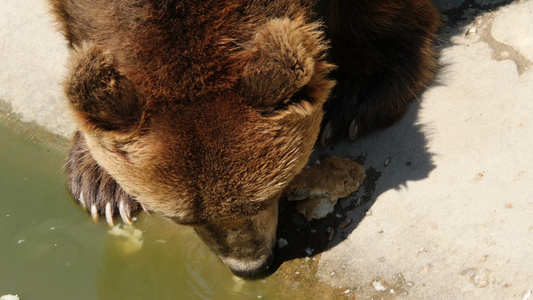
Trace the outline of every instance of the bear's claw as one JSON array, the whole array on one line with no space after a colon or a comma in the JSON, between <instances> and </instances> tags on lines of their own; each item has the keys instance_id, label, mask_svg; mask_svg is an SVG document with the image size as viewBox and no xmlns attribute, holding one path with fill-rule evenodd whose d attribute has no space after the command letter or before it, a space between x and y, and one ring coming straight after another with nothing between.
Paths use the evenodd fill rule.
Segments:
<instances>
[{"instance_id":1,"label":"bear's claw","mask_svg":"<svg viewBox=\"0 0 533 300\"><path fill-rule=\"evenodd\" d=\"M98 211L96 207L96 205L92 204L94 205L91 205L90 213L93 220L93 221L98 222L99 216Z\"/></svg>"},{"instance_id":2,"label":"bear's claw","mask_svg":"<svg viewBox=\"0 0 533 300\"><path fill-rule=\"evenodd\" d=\"M320 145L323 147L325 147L330 141L333 135L333 126L331 121L328 121L324 127L322 128L319 139L320 139Z\"/></svg>"},{"instance_id":3,"label":"bear's claw","mask_svg":"<svg viewBox=\"0 0 533 300\"><path fill-rule=\"evenodd\" d=\"M119 212L122 219L124 223L128 224L126 225L132 225L133 223L129 213L131 213L129 207L124 201L120 201L119 206Z\"/></svg>"},{"instance_id":4,"label":"bear's claw","mask_svg":"<svg viewBox=\"0 0 533 300\"><path fill-rule=\"evenodd\" d=\"M327 120L321 130L319 137L320 146L324 147L328 145L332 140L340 138L339 135L342 135L343 131L346 134L347 131L347 137L350 141L354 141L358 137L359 133L359 125L357 117L354 117L351 122L347 129L343 129L339 122L335 122L331 120Z\"/></svg>"},{"instance_id":5,"label":"bear's claw","mask_svg":"<svg viewBox=\"0 0 533 300\"><path fill-rule=\"evenodd\" d=\"M351 141L355 140L358 135L359 128L356 117L355 119L354 117L352 121L350 124L348 133L348 137L350 141Z\"/></svg>"},{"instance_id":6,"label":"bear's claw","mask_svg":"<svg viewBox=\"0 0 533 300\"><path fill-rule=\"evenodd\" d=\"M105 216L106 221L110 226L114 226L114 217L120 215L124 223L130 225L132 224L132 216L136 215L142 208L146 211L149 210L137 202L127 193L122 188L106 171L99 166L90 153L81 134L78 131L74 136L74 143L72 147L66 164L67 176L68 180L67 185L72 195L91 216L94 221L98 222L100 214Z\"/></svg>"},{"instance_id":7,"label":"bear's claw","mask_svg":"<svg viewBox=\"0 0 533 300\"><path fill-rule=\"evenodd\" d=\"M140 203L141 206L145 213L149 215L153 212L144 205L145 204Z\"/></svg>"},{"instance_id":8,"label":"bear's claw","mask_svg":"<svg viewBox=\"0 0 533 300\"><path fill-rule=\"evenodd\" d=\"M108 224L112 227L114 227L113 213L111 203L106 203L105 212L106 220Z\"/></svg>"}]
</instances>

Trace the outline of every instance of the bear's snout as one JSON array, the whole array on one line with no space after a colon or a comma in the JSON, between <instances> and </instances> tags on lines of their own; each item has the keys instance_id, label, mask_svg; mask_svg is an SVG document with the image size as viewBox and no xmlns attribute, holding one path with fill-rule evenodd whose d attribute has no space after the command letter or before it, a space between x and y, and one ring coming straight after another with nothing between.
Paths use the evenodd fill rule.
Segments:
<instances>
[{"instance_id":1,"label":"bear's snout","mask_svg":"<svg viewBox=\"0 0 533 300\"><path fill-rule=\"evenodd\" d=\"M234 259L221 257L221 259L230 269L234 275L245 278L253 278L261 275L265 273L272 264L274 258L273 253L269 255L265 255L254 261Z\"/></svg>"}]
</instances>

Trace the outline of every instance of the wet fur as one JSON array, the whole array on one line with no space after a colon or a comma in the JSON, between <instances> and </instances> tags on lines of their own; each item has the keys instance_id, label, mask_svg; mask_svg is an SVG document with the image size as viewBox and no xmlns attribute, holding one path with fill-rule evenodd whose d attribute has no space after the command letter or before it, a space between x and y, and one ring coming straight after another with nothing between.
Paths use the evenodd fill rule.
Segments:
<instances>
[{"instance_id":1,"label":"wet fur","mask_svg":"<svg viewBox=\"0 0 533 300\"><path fill-rule=\"evenodd\" d=\"M430 80L435 67L432 41L439 17L428 1L366 1L334 0L327 2L326 27L316 22L317 16L313 11L314 1L215 1L49 0L71 49L70 72L65 83L65 91L78 126L67 164L68 186L74 197L90 211L94 206L98 214L105 214L105 205L111 205L115 215L122 200L135 213L142 206L160 213L177 223L192 225L205 242L240 276L251 276L264 269L274 244L277 221L277 202L282 190L305 165L319 134L321 125L327 124L326 142L333 137L346 136L354 117L360 134L392 124L404 113L408 103ZM326 102L334 85L334 79L338 82L330 100Z\"/></svg>"}]
</instances>

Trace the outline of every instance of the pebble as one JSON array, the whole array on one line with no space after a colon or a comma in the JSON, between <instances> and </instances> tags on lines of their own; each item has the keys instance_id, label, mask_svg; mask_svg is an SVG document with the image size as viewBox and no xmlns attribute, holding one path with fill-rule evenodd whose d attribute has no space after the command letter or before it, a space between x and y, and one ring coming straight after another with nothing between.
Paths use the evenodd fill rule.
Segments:
<instances>
[{"instance_id":1,"label":"pebble","mask_svg":"<svg viewBox=\"0 0 533 300\"><path fill-rule=\"evenodd\" d=\"M386 289L381 282L377 281L374 281L372 284L375 289L375 290L380 291L385 291Z\"/></svg>"},{"instance_id":2,"label":"pebble","mask_svg":"<svg viewBox=\"0 0 533 300\"><path fill-rule=\"evenodd\" d=\"M391 156L390 158L389 156L384 162L384 167L387 167L390 163L392 160Z\"/></svg>"},{"instance_id":3,"label":"pebble","mask_svg":"<svg viewBox=\"0 0 533 300\"><path fill-rule=\"evenodd\" d=\"M351 219L348 219L340 225L339 228L342 229L346 227L351 223Z\"/></svg>"},{"instance_id":4,"label":"pebble","mask_svg":"<svg viewBox=\"0 0 533 300\"><path fill-rule=\"evenodd\" d=\"M332 227L330 231L329 230L328 241L332 241L333 237L335 233L335 231Z\"/></svg>"},{"instance_id":5,"label":"pebble","mask_svg":"<svg viewBox=\"0 0 533 300\"><path fill-rule=\"evenodd\" d=\"M279 238L278 241L278 248L281 248L279 249L283 248L288 245L288 241L287 240L283 238Z\"/></svg>"},{"instance_id":6,"label":"pebble","mask_svg":"<svg viewBox=\"0 0 533 300\"><path fill-rule=\"evenodd\" d=\"M466 35L473 35L477 33L477 28L473 27L469 29L468 29L466 33Z\"/></svg>"}]
</instances>

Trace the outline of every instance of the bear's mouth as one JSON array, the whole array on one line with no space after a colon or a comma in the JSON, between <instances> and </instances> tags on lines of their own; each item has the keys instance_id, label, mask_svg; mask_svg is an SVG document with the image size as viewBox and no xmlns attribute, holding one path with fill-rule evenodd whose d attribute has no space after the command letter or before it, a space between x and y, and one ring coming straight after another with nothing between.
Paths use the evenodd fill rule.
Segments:
<instances>
[{"instance_id":1,"label":"bear's mouth","mask_svg":"<svg viewBox=\"0 0 533 300\"><path fill-rule=\"evenodd\" d=\"M272 264L274 260L274 255L272 254L261 256L258 260L251 261L247 260L241 260L228 257L220 257L223 262L229 267L233 274L239 277L246 278L255 278L259 277L265 273L269 269Z\"/></svg>"}]
</instances>

